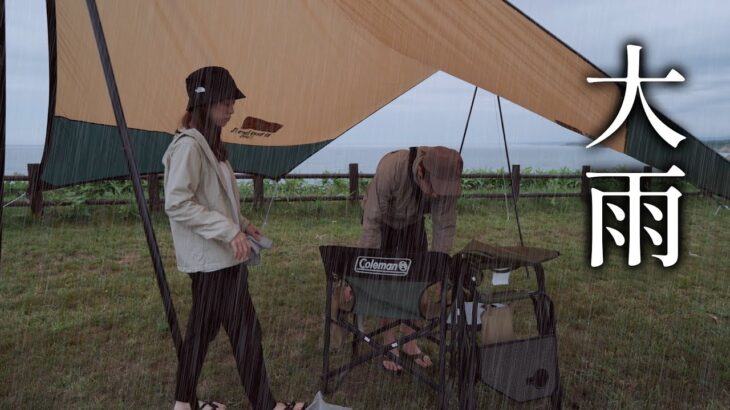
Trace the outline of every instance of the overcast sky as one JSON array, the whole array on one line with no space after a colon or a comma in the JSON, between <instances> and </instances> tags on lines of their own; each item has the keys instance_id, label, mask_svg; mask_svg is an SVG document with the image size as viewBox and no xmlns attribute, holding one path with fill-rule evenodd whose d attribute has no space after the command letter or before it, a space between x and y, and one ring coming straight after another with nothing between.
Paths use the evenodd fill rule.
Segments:
<instances>
[{"instance_id":1,"label":"overcast sky","mask_svg":"<svg viewBox=\"0 0 730 410\"><path fill-rule=\"evenodd\" d=\"M648 76L663 77L670 68L675 68L687 78L682 86L650 85L644 87L650 102L694 135L704 139L730 137L730 0L681 1L671 0L626 0L604 1L573 0L545 1L515 0L513 4L611 76L624 76L625 46L631 41L643 46L641 64ZM43 144L45 136L48 90L45 2L41 0L6 0L7 82L7 144ZM443 73L438 73L348 132L332 145L391 145L393 135L416 138L423 145L457 145L461 138L474 86ZM586 142L584 138L507 102L503 106L507 136L512 143L531 142ZM501 137L497 122L495 96L480 89L475 106L466 145L497 144Z\"/></svg>"}]
</instances>

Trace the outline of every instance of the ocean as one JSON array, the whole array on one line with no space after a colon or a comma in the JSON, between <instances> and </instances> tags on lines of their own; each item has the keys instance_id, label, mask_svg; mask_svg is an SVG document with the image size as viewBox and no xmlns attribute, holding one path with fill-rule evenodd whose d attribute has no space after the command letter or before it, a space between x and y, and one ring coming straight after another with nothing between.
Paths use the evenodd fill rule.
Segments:
<instances>
[{"instance_id":1,"label":"ocean","mask_svg":"<svg viewBox=\"0 0 730 410\"><path fill-rule=\"evenodd\" d=\"M12 175L16 174L23 175L27 175L27 163L40 163L43 150L43 145L6 145L5 166L5 175Z\"/></svg>"},{"instance_id":2,"label":"ocean","mask_svg":"<svg viewBox=\"0 0 730 410\"><path fill-rule=\"evenodd\" d=\"M511 163L520 165L523 170L529 167L535 170L553 170L567 168L571 170L579 170L584 165L589 165L596 170L612 169L621 167L630 170L639 170L644 164L628 156L603 147L587 149L582 145L572 144L510 144L509 149ZM321 173L325 172L346 173L350 163L358 163L361 174L374 172L378 162L383 155L400 147L356 147L328 146L315 154L294 169L291 173ZM469 148L462 153L465 170L484 169L496 170L501 168L507 169L504 147L495 145ZM7 145L6 152L5 175L27 175L27 163L39 163L42 157L43 145Z\"/></svg>"},{"instance_id":3,"label":"ocean","mask_svg":"<svg viewBox=\"0 0 730 410\"><path fill-rule=\"evenodd\" d=\"M554 170L566 168L579 171L583 165L589 165L595 169L605 169L621 167L632 169L640 169L644 165L630 157L606 148L593 148L588 150L582 145L539 144L510 144L509 149L510 161L512 165L519 164L523 170L529 167L536 170ZM293 171L304 173L328 171L333 172L348 172L348 163L358 163L360 172L365 173L373 173L382 155L401 147L333 147L325 148L308 159ZM465 170L486 169L496 170L508 168L503 146L484 146L480 147L467 147L462 153Z\"/></svg>"}]
</instances>

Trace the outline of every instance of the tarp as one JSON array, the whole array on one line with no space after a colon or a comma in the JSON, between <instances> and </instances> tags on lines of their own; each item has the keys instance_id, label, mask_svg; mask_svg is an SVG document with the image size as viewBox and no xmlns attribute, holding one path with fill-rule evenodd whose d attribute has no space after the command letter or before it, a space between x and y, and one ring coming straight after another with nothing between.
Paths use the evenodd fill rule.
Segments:
<instances>
[{"instance_id":1,"label":"tarp","mask_svg":"<svg viewBox=\"0 0 730 410\"><path fill-rule=\"evenodd\" d=\"M98 0L98 7L135 152L141 173L162 172L160 158L184 112L186 100L184 80L188 73L204 65L226 66L248 98L237 105L236 113L223 132L235 171L280 177L337 137L437 71L443 71L503 97L588 138L597 138L615 117L624 92L615 84L588 85L586 78L607 75L508 3L499 0L454 2L395 0L288 1L284 0L217 0L211 3L192 0ZM115 121L84 0L49 1L49 37L51 45L52 97L49 131L42 163L42 180L50 187L128 175L117 135ZM693 148L693 161L716 164L711 175L692 164L685 164L686 177L699 186L729 197L730 187L711 181L730 180L730 163L686 133L690 140L682 143ZM654 136L634 117L603 144L654 166L664 162L664 155L642 150Z\"/></svg>"}]
</instances>

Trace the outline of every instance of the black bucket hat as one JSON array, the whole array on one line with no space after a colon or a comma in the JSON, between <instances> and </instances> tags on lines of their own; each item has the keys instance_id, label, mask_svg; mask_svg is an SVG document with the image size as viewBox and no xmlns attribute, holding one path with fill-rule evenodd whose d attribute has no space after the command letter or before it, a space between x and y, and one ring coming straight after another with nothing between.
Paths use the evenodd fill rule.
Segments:
<instances>
[{"instance_id":1,"label":"black bucket hat","mask_svg":"<svg viewBox=\"0 0 730 410\"><path fill-rule=\"evenodd\" d=\"M186 88L189 99L187 106L187 111L192 111L195 107L212 104L229 99L235 100L245 98L245 96L236 85L234 80L230 74L225 68L216 66L207 66L194 71L186 78Z\"/></svg>"}]
</instances>

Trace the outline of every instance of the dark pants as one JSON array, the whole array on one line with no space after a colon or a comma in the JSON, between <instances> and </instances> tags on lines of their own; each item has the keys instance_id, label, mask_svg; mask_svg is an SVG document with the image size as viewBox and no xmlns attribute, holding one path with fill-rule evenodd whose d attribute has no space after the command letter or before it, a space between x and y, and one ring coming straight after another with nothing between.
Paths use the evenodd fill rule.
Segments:
<instances>
[{"instance_id":1,"label":"dark pants","mask_svg":"<svg viewBox=\"0 0 730 410\"><path fill-rule=\"evenodd\" d=\"M380 249L392 251L420 251L424 252L428 251L428 244L425 229L424 219L422 216L417 222L399 229L393 228L384 224L381 227L381 242Z\"/></svg>"},{"instance_id":2,"label":"dark pants","mask_svg":"<svg viewBox=\"0 0 730 410\"><path fill-rule=\"evenodd\" d=\"M190 274L192 281L192 305L184 341L179 356L175 400L183 402L195 402L197 381L210 343L216 336L222 324L229 337L240 378L253 408L257 410L272 410L276 404L269 387L261 345L261 328L251 300L248 288L248 272L246 266L242 264L212 272Z\"/></svg>"}]
</instances>

